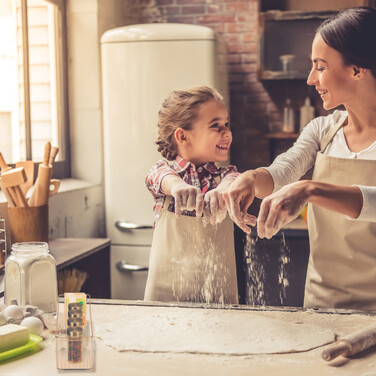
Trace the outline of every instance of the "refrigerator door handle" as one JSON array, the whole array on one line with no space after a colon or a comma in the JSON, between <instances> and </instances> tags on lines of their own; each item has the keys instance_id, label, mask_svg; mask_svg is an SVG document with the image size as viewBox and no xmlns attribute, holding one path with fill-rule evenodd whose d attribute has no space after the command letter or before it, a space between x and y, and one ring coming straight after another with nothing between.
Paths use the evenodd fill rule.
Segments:
<instances>
[{"instance_id":1,"label":"refrigerator door handle","mask_svg":"<svg viewBox=\"0 0 376 376\"><path fill-rule=\"evenodd\" d=\"M153 227L149 225L142 225L134 223L127 222L123 220L117 220L115 223L116 228L120 230L120 231L127 232L134 230L141 230L148 229L152 229Z\"/></svg>"},{"instance_id":2,"label":"refrigerator door handle","mask_svg":"<svg viewBox=\"0 0 376 376\"><path fill-rule=\"evenodd\" d=\"M123 272L133 272L148 271L148 267L137 265L135 265L129 264L123 261L120 261L116 263L116 267L118 271Z\"/></svg>"}]
</instances>

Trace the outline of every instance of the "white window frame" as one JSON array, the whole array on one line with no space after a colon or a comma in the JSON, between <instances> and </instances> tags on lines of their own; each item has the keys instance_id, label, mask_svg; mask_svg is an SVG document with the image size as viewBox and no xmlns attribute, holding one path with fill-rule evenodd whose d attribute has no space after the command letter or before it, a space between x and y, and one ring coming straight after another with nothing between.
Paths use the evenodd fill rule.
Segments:
<instances>
[{"instance_id":1,"label":"white window frame","mask_svg":"<svg viewBox=\"0 0 376 376\"><path fill-rule=\"evenodd\" d=\"M61 65L56 78L57 94L58 122L58 136L60 148L59 155L59 159L54 164L53 177L60 178L65 178L70 177L70 171L69 128L68 98L67 67L67 40L66 17L66 0L40 0L54 5L54 10L57 22L55 24L55 53L56 59ZM28 25L27 0L20 0L22 17L23 63L24 89L24 116L25 120L26 160L32 160L32 141L31 126L30 103L30 83L29 60Z\"/></svg>"}]
</instances>

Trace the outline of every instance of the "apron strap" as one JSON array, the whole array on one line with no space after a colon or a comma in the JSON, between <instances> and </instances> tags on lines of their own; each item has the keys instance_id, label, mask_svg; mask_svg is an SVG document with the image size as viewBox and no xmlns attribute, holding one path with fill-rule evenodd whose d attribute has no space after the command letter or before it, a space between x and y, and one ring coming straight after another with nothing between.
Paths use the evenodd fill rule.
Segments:
<instances>
[{"instance_id":1,"label":"apron strap","mask_svg":"<svg viewBox=\"0 0 376 376\"><path fill-rule=\"evenodd\" d=\"M320 142L320 151L323 152L331 141L340 128L343 126L344 122L345 121L342 121L330 128L329 132L324 136Z\"/></svg>"}]
</instances>

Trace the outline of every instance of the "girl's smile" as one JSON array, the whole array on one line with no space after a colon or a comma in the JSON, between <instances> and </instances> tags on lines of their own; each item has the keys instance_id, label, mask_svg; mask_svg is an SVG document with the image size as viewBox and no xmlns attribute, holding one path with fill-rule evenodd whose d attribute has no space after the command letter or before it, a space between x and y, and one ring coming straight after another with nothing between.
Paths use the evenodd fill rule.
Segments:
<instances>
[{"instance_id":1,"label":"girl's smile","mask_svg":"<svg viewBox=\"0 0 376 376\"><path fill-rule=\"evenodd\" d=\"M228 158L229 149L232 141L232 134L228 127L228 111L223 103L213 100L203 104L200 109L196 120L193 125L192 129L184 132L184 136L179 146L179 153L184 159L188 160L197 166L210 162L225 162Z\"/></svg>"}]
</instances>

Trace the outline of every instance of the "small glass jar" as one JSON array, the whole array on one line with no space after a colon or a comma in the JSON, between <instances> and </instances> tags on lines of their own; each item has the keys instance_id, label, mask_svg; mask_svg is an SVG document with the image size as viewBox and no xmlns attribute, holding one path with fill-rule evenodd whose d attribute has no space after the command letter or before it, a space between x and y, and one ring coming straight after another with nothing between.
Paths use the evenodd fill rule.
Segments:
<instances>
[{"instance_id":1,"label":"small glass jar","mask_svg":"<svg viewBox=\"0 0 376 376\"><path fill-rule=\"evenodd\" d=\"M56 264L54 258L49 252L48 244L43 242L27 242L23 243L16 243L12 245L12 250L10 255L5 262L5 269L4 292L5 304L9 305L12 299L16 299L19 306L31 305L36 306L45 312L56 312L57 302L57 281Z\"/></svg>"}]
</instances>

